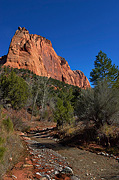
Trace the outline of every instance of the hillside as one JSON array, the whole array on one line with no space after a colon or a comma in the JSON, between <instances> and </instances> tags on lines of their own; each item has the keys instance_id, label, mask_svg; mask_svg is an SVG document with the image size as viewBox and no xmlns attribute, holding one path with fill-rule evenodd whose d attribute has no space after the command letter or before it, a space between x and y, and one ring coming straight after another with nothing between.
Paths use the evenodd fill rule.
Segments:
<instances>
[{"instance_id":1,"label":"hillside","mask_svg":"<svg viewBox=\"0 0 119 180\"><path fill-rule=\"evenodd\" d=\"M58 80L37 75L29 70L25 69L10 68L5 66L0 67L0 96L1 100L0 115L0 125L1 129L0 134L0 176L1 178L8 168L12 168L17 161L19 163L6 175L4 180L8 180L13 179L14 175L19 180L23 179L25 180L29 177L35 180L37 175L37 179L41 178L46 171L52 177L56 175L55 180L61 179L62 174L55 174L56 170L61 173L60 169L54 169L47 170L46 165L49 163L44 163L42 171L39 170L37 162L34 162L34 155L31 156L37 149L38 155L43 151L45 146L47 150L45 154L43 154L43 158L49 158L47 162L53 162L52 166L57 168L61 167L60 155L53 160L55 153L53 149L55 148L60 148L59 153L63 154L63 156L67 157L75 174L78 174L81 180L91 178L89 177L106 178L108 179L112 177L113 179L118 177L118 159L119 152L118 148L119 140L118 119L111 119L110 124L103 121L103 126L100 121L93 119L97 114L94 112L101 110L99 116L105 111L106 113L112 111L114 106L114 113L116 108L113 103L118 102L118 90L114 89L112 92L110 88L106 89L103 87L98 86L98 92L96 88L82 89L76 86L72 86ZM17 134L21 134L23 137L23 142L17 139ZM85 149L99 154L97 155L89 153L85 153ZM53 130L51 136L46 133L51 131L51 126ZM29 149L23 146L24 139ZM52 156L47 156L47 152L51 152L52 148ZM17 147L22 147L18 155ZM106 103L110 98L112 98L111 103ZM82 164L80 162L85 156L85 160ZM93 161L97 163L99 169L97 171L97 167ZM71 178L77 178L77 176L72 177L66 180L71 180ZM14 151L12 144L16 144ZM100 155L105 155L109 157L100 157ZM20 157L22 151L26 152ZM38 157L38 162L43 159ZM85 113L85 107L89 110ZM101 169L107 169L103 173ZM59 162L56 167L56 160ZM63 163L62 168L66 167ZM64 176L62 180L67 179ZM60 144L56 144L57 140ZM80 151L78 148L84 149ZM77 158L79 160L77 166ZM29 140L29 135L32 136ZM103 165L102 167L102 161L104 161ZM110 171L112 173L107 175ZM92 111L93 106L95 109ZM32 151L30 150L32 145ZM113 162L113 168L111 167Z\"/></svg>"}]
</instances>

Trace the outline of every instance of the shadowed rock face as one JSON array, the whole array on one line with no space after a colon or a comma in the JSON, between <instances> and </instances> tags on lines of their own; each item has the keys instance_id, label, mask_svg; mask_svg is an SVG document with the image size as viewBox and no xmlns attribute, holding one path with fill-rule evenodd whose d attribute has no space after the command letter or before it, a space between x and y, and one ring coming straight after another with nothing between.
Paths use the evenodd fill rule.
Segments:
<instances>
[{"instance_id":1,"label":"shadowed rock face","mask_svg":"<svg viewBox=\"0 0 119 180\"><path fill-rule=\"evenodd\" d=\"M84 74L80 70L72 71L70 68L67 61L63 58L57 55L52 46L51 41L39 35L34 34L29 34L29 31L24 28L18 27L18 29L12 39L10 45L8 53L6 60L4 60L4 65L19 69L21 68L28 69L32 71L36 74L40 76L47 76L58 80L63 81L66 83L83 88L90 87L90 84L88 80ZM3 62L3 58L1 58L0 61Z\"/></svg>"},{"instance_id":2,"label":"shadowed rock face","mask_svg":"<svg viewBox=\"0 0 119 180\"><path fill-rule=\"evenodd\" d=\"M7 55L3 55L5 56L0 57L0 65L5 64L7 59Z\"/></svg>"}]
</instances>

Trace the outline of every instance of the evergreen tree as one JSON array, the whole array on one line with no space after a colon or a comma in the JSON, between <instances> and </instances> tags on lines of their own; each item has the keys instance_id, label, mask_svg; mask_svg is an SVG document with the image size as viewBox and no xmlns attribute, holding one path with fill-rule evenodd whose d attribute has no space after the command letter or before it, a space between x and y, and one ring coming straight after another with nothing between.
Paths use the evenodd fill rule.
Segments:
<instances>
[{"instance_id":1,"label":"evergreen tree","mask_svg":"<svg viewBox=\"0 0 119 180\"><path fill-rule=\"evenodd\" d=\"M113 85L113 88L118 88L119 90L119 70L118 73L116 80Z\"/></svg>"},{"instance_id":2,"label":"evergreen tree","mask_svg":"<svg viewBox=\"0 0 119 180\"><path fill-rule=\"evenodd\" d=\"M96 60L94 62L94 67L96 68L92 69L92 70L90 74L90 78L91 76L90 81L94 84L92 85L97 85L98 82L100 82L105 79L111 84L112 84L117 80L119 71L118 66L112 65L112 62L110 58L108 58L106 54L101 51L100 51L96 57Z\"/></svg>"},{"instance_id":3,"label":"evergreen tree","mask_svg":"<svg viewBox=\"0 0 119 180\"><path fill-rule=\"evenodd\" d=\"M68 91L66 92L62 90L61 89L58 96L60 97L57 98L56 109L54 113L54 119L56 120L57 124L57 126L61 126L62 124L62 126L66 123L70 124L71 123L73 119L74 111L73 106L71 104L71 100L73 96L72 95L72 89L68 89Z\"/></svg>"},{"instance_id":4,"label":"evergreen tree","mask_svg":"<svg viewBox=\"0 0 119 180\"><path fill-rule=\"evenodd\" d=\"M25 103L29 95L28 89L28 85L27 84L24 80L24 79L16 75L15 72L11 71L11 73L9 75L5 74L2 75L0 79L0 87L3 93L2 96L3 100L4 98L5 103L9 103L11 104L13 108L18 109L24 106Z\"/></svg>"},{"instance_id":5,"label":"evergreen tree","mask_svg":"<svg viewBox=\"0 0 119 180\"><path fill-rule=\"evenodd\" d=\"M60 126L64 124L65 114L65 110L66 112L64 105L63 104L63 100L59 98L57 100L57 105L56 110L54 114L54 118L57 123L57 126Z\"/></svg>"}]
</instances>

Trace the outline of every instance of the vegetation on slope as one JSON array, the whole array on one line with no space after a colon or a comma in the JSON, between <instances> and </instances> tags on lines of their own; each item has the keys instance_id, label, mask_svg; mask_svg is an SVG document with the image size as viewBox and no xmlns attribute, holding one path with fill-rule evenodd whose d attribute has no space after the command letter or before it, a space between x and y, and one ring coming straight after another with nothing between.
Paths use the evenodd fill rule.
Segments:
<instances>
[{"instance_id":1,"label":"vegetation on slope","mask_svg":"<svg viewBox=\"0 0 119 180\"><path fill-rule=\"evenodd\" d=\"M60 137L62 137L62 143L68 143L75 144L79 146L86 144L86 146L90 143L96 143L103 146L107 148L108 151L117 154L119 153L118 149L119 139L119 82L118 84L119 76L119 72L118 67L112 64L111 60L107 58L106 54L101 51L96 57L95 66L91 73L91 80L94 85L94 88L86 89L81 89L77 87L72 86L51 78L37 76L32 72L28 70L22 69L15 69L8 67L0 67L0 104L10 113L4 118L1 113L0 125L1 131L0 138L0 155L1 165L6 162L9 163L5 159L6 155L10 153L8 150L11 143L17 141L16 146L20 143L18 139L16 140L17 136L14 136L14 129L23 131L27 131L30 127L23 125L22 118L18 118L14 116L11 112L15 110L16 112L23 109L26 115L25 119L29 113L29 121L33 123L33 117L37 116L39 121L53 121L57 122L57 128L60 129Z\"/></svg>"},{"instance_id":2,"label":"vegetation on slope","mask_svg":"<svg viewBox=\"0 0 119 180\"><path fill-rule=\"evenodd\" d=\"M13 125L12 121L8 115L3 112L3 108L1 107L0 107L0 179L1 179L3 174L16 163L23 152L24 148L21 141L19 137L14 131Z\"/></svg>"},{"instance_id":3,"label":"vegetation on slope","mask_svg":"<svg viewBox=\"0 0 119 180\"><path fill-rule=\"evenodd\" d=\"M1 67L0 84L0 88L1 104L5 107L9 107L14 109L18 109L25 108L27 112L31 113L31 121L33 115L39 115L41 120L47 119L48 120L54 120L58 122L60 124L57 126L65 124L65 122L70 122L72 118L73 119L75 107L78 95L80 94L80 88L72 86L51 78L37 76L28 70L20 69L15 69L7 67ZM60 107L62 110L62 107L64 112L62 115L62 111L60 111ZM58 116L60 117L57 121L57 116ZM61 121L60 119L61 117L63 119ZM58 102L61 101L61 103Z\"/></svg>"},{"instance_id":4,"label":"vegetation on slope","mask_svg":"<svg viewBox=\"0 0 119 180\"><path fill-rule=\"evenodd\" d=\"M118 82L119 78L119 70L117 66L113 65L112 64L111 60L107 58L106 54L101 51L100 51L96 57L96 59L94 63L95 67L92 71L91 74L91 80L94 85L94 87L90 89L85 89L87 90L82 89L77 99L76 105L75 108L76 108L75 113L77 117L76 126L71 126L64 128L61 133L62 139L62 143L66 143L79 145L86 144L86 146L90 143L95 143L104 147L111 153L119 154L119 114L119 86Z\"/></svg>"}]
</instances>

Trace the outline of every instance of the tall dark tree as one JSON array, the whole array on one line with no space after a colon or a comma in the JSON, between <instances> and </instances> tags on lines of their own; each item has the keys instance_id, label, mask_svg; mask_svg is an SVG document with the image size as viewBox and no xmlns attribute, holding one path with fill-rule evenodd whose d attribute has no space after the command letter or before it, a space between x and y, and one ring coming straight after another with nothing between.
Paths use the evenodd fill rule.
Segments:
<instances>
[{"instance_id":1,"label":"tall dark tree","mask_svg":"<svg viewBox=\"0 0 119 180\"><path fill-rule=\"evenodd\" d=\"M112 62L110 58L108 58L106 54L101 51L100 51L96 57L96 60L94 62L94 70L93 68L90 74L90 78L91 76L90 81L91 81L93 85L97 85L98 82L100 82L105 79L111 84L112 84L117 81L119 71L118 66L114 65L116 64L112 65Z\"/></svg>"}]
</instances>

